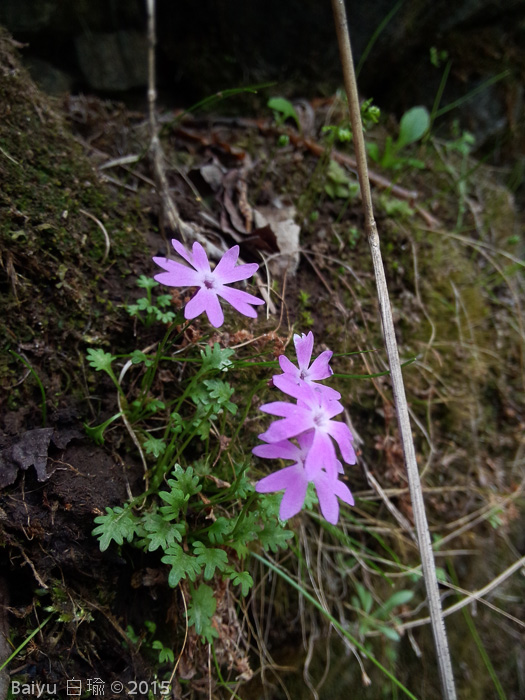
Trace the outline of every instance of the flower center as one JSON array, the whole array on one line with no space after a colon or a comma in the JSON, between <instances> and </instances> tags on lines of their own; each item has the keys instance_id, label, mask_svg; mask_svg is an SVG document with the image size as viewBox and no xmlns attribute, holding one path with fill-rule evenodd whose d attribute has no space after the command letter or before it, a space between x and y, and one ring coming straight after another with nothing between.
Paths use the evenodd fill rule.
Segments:
<instances>
[{"instance_id":1,"label":"flower center","mask_svg":"<svg viewBox=\"0 0 525 700\"><path fill-rule=\"evenodd\" d=\"M214 289L215 287L215 281L212 275L206 275L203 280L203 284L205 288L210 289Z\"/></svg>"},{"instance_id":2,"label":"flower center","mask_svg":"<svg viewBox=\"0 0 525 700\"><path fill-rule=\"evenodd\" d=\"M315 426L321 429L325 427L327 419L324 411L319 411L314 414L313 418L313 422Z\"/></svg>"},{"instance_id":3,"label":"flower center","mask_svg":"<svg viewBox=\"0 0 525 700\"><path fill-rule=\"evenodd\" d=\"M307 372L305 370L301 370L299 375L299 379L301 380L305 380L307 377Z\"/></svg>"}]
</instances>

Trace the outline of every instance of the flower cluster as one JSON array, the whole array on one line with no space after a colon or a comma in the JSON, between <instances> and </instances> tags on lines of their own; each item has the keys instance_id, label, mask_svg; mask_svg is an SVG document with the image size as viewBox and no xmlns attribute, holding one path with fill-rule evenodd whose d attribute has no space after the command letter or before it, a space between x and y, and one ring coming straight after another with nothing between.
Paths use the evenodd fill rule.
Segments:
<instances>
[{"instance_id":1,"label":"flower cluster","mask_svg":"<svg viewBox=\"0 0 525 700\"><path fill-rule=\"evenodd\" d=\"M308 483L312 482L316 490L322 514L328 522L336 524L339 514L338 498L353 506L354 501L350 490L339 478L343 471L342 462L337 458L336 443L344 463L355 464L356 458L352 443L353 438L347 424L332 419L344 410L338 392L320 382L333 374L329 364L333 352L326 350L311 363L314 339L311 331L306 335L293 335L297 358L297 367L282 354L278 360L283 374L273 376L273 384L297 403L278 401L261 406L262 411L278 417L260 437L265 443L254 448L253 453L262 458L291 459L294 463L260 480L255 489L261 493L285 490L280 507L280 519L289 519L300 511L305 501ZM184 313L185 319L192 319L205 312L210 322L216 329L224 323L224 316L219 297L227 302L241 314L253 318L257 316L254 306L265 302L244 291L232 288L227 285L250 278L259 267L254 263L237 265L239 245L228 250L212 271L205 251L200 243L195 242L190 254L178 240L172 240L173 248L190 266L158 256L152 259L165 271L154 276L155 281L168 286L197 287L197 291L185 307Z\"/></svg>"},{"instance_id":2,"label":"flower cluster","mask_svg":"<svg viewBox=\"0 0 525 700\"><path fill-rule=\"evenodd\" d=\"M347 424L332 419L344 410L338 391L317 382L330 376L332 372L329 363L332 355L330 351L323 352L310 364L313 348L314 338L312 332L294 336L298 367L282 355L278 360L284 373L273 377L273 383L282 391L296 400L295 404L283 401L274 402L261 406L262 411L281 418L273 422L267 430L258 437L266 443L253 448L253 454L263 458L294 460L294 464L269 475L257 483L256 490L261 493L285 490L280 507L280 517L284 520L292 517L300 511L304 503L308 483L312 481L316 490L322 515L328 522L336 524L339 514L338 498L352 506L354 502L350 489L338 478L343 471L342 463L337 457L334 441L339 448L343 461L349 464L355 464L356 458L352 443L353 438Z\"/></svg>"},{"instance_id":3,"label":"flower cluster","mask_svg":"<svg viewBox=\"0 0 525 700\"><path fill-rule=\"evenodd\" d=\"M198 291L187 304L184 311L185 319L192 320L204 312L212 326L218 328L224 323L224 315L218 298L221 297L240 313L255 319L258 313L251 307L264 303L264 301L246 292L226 286L232 283L247 279L254 275L258 268L256 263L236 265L239 255L239 246L234 246L225 253L213 271L203 247L198 241L193 244L192 253L189 253L179 241L173 238L172 243L175 250L191 267L163 257L153 257L154 262L166 271L155 275L154 279L161 284L174 287L199 287Z\"/></svg>"}]
</instances>

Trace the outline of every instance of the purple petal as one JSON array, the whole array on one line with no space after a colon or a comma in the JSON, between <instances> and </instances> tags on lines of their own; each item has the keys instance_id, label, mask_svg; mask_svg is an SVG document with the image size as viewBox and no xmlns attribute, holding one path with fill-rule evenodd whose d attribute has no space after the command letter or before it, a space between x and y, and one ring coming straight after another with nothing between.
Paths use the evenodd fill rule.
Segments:
<instances>
[{"instance_id":1,"label":"purple petal","mask_svg":"<svg viewBox=\"0 0 525 700\"><path fill-rule=\"evenodd\" d=\"M211 270L207 255L203 247L200 243L196 241L193 245L193 267L200 272L210 272Z\"/></svg>"},{"instance_id":2,"label":"purple petal","mask_svg":"<svg viewBox=\"0 0 525 700\"><path fill-rule=\"evenodd\" d=\"M230 288L226 286L222 286L217 290L217 294L226 300L235 310L244 315L255 319L258 315L251 305L255 305L264 304L264 301L246 292L239 290Z\"/></svg>"},{"instance_id":3,"label":"purple petal","mask_svg":"<svg viewBox=\"0 0 525 700\"><path fill-rule=\"evenodd\" d=\"M325 417L331 419L335 416L344 411L343 405L337 400L328 399L322 392L317 391L320 385L314 384L310 385L307 385L305 389L301 398L301 404L309 407L311 411L316 413L322 411ZM310 391L307 393L306 388Z\"/></svg>"},{"instance_id":4,"label":"purple petal","mask_svg":"<svg viewBox=\"0 0 525 700\"><path fill-rule=\"evenodd\" d=\"M297 404L286 402L280 401L276 401L261 405L259 410L260 410L271 415L276 415L282 417L288 417L295 414L297 412L298 408Z\"/></svg>"},{"instance_id":5,"label":"purple petal","mask_svg":"<svg viewBox=\"0 0 525 700\"><path fill-rule=\"evenodd\" d=\"M313 349L314 337L311 331L306 335L302 335L294 334L294 343L299 367L302 369L307 369L310 362Z\"/></svg>"},{"instance_id":6,"label":"purple petal","mask_svg":"<svg viewBox=\"0 0 525 700\"><path fill-rule=\"evenodd\" d=\"M180 263L164 258L154 256L153 261L167 272L157 274L153 278L161 284L168 286L198 286L200 279L199 273L192 269Z\"/></svg>"},{"instance_id":7,"label":"purple petal","mask_svg":"<svg viewBox=\"0 0 525 700\"><path fill-rule=\"evenodd\" d=\"M301 478L301 475L295 464L284 468L270 474L256 483L255 490L259 493L268 493L287 489L294 486L297 482L297 477Z\"/></svg>"},{"instance_id":8,"label":"purple petal","mask_svg":"<svg viewBox=\"0 0 525 700\"><path fill-rule=\"evenodd\" d=\"M339 401L341 398L341 394L336 390L328 386L321 384L312 384L318 392L322 394L324 398L330 401Z\"/></svg>"},{"instance_id":9,"label":"purple petal","mask_svg":"<svg viewBox=\"0 0 525 700\"><path fill-rule=\"evenodd\" d=\"M306 456L305 463L305 467L306 475L309 480L314 480L316 475L324 468L331 477L336 478L338 472L337 459L334 446L332 441L328 435L315 430L315 432L312 444Z\"/></svg>"},{"instance_id":10,"label":"purple petal","mask_svg":"<svg viewBox=\"0 0 525 700\"><path fill-rule=\"evenodd\" d=\"M289 372L283 374L273 376L272 380L275 386L288 395L298 400L303 398L305 391L304 387L308 387L312 388L316 391L323 394L326 399L331 401L340 399L341 395L335 390L329 387L306 380L301 380L297 377L292 376Z\"/></svg>"},{"instance_id":11,"label":"purple petal","mask_svg":"<svg viewBox=\"0 0 525 700\"><path fill-rule=\"evenodd\" d=\"M314 481L315 486L319 502L320 509L323 516L328 522L335 525L337 523L339 516L339 504L334 489L337 480L332 480L325 475L322 476L322 477Z\"/></svg>"},{"instance_id":12,"label":"purple petal","mask_svg":"<svg viewBox=\"0 0 525 700\"><path fill-rule=\"evenodd\" d=\"M301 371L284 355L280 355L278 359L279 359L279 363L282 370L285 374L290 374L298 377Z\"/></svg>"},{"instance_id":13,"label":"purple petal","mask_svg":"<svg viewBox=\"0 0 525 700\"><path fill-rule=\"evenodd\" d=\"M292 459L297 461L300 459L301 453L299 448L288 440L284 440L274 443L266 444L257 446L252 449L252 453L261 458L278 459Z\"/></svg>"},{"instance_id":14,"label":"purple petal","mask_svg":"<svg viewBox=\"0 0 525 700\"><path fill-rule=\"evenodd\" d=\"M217 264L214 270L218 277L224 274L232 271L235 267L239 254L239 246L235 245L227 251L224 254L221 259Z\"/></svg>"},{"instance_id":15,"label":"purple petal","mask_svg":"<svg viewBox=\"0 0 525 700\"><path fill-rule=\"evenodd\" d=\"M281 420L274 421L267 430L258 437L267 442L273 443L292 438L311 428L311 423L307 423L301 420L299 416L292 418L285 418Z\"/></svg>"},{"instance_id":16,"label":"purple petal","mask_svg":"<svg viewBox=\"0 0 525 700\"><path fill-rule=\"evenodd\" d=\"M285 416L282 420L274 421L270 426L266 432L259 437L267 442L276 442L295 437L304 432L313 428L312 416L310 412L296 405L280 402L276 402L272 404L268 404L260 409L272 414Z\"/></svg>"},{"instance_id":17,"label":"purple petal","mask_svg":"<svg viewBox=\"0 0 525 700\"><path fill-rule=\"evenodd\" d=\"M214 271L219 281L223 284L228 284L249 278L255 274L259 267L257 263L242 264L235 267L239 254L239 246L235 246L226 252L217 265Z\"/></svg>"},{"instance_id":18,"label":"purple petal","mask_svg":"<svg viewBox=\"0 0 525 700\"><path fill-rule=\"evenodd\" d=\"M322 415L325 419L330 419L342 412L344 409L343 405L337 400L330 400L325 397L322 392L317 391L320 385L314 384L310 384L304 383L301 388L301 396L298 400L298 405L308 409L315 415Z\"/></svg>"},{"instance_id":19,"label":"purple petal","mask_svg":"<svg viewBox=\"0 0 525 700\"><path fill-rule=\"evenodd\" d=\"M191 320L204 312L207 314L210 324L217 328L221 326L224 320L224 315L220 304L214 291L206 288L201 288L185 307L184 315L186 319Z\"/></svg>"},{"instance_id":20,"label":"purple petal","mask_svg":"<svg viewBox=\"0 0 525 700\"><path fill-rule=\"evenodd\" d=\"M309 430L299 435L297 439L300 448L305 457L312 444L315 434L315 430Z\"/></svg>"},{"instance_id":21,"label":"purple petal","mask_svg":"<svg viewBox=\"0 0 525 700\"><path fill-rule=\"evenodd\" d=\"M354 499L352 494L349 488L344 483L339 480L338 479L335 483L334 491L337 496L344 502L352 506L354 505Z\"/></svg>"},{"instance_id":22,"label":"purple petal","mask_svg":"<svg viewBox=\"0 0 525 700\"><path fill-rule=\"evenodd\" d=\"M296 515L303 508L307 490L308 482L304 478L300 482L298 479L294 486L287 489L284 494L281 502L279 516L281 520L286 520Z\"/></svg>"},{"instance_id":23,"label":"purple petal","mask_svg":"<svg viewBox=\"0 0 525 700\"><path fill-rule=\"evenodd\" d=\"M273 384L284 393L292 397L297 399L302 396L302 392L300 380L290 375L290 373L285 373L280 375L276 375L272 377Z\"/></svg>"},{"instance_id":24,"label":"purple petal","mask_svg":"<svg viewBox=\"0 0 525 700\"><path fill-rule=\"evenodd\" d=\"M265 493L283 490L284 488L285 493L281 502L280 511L280 519L285 520L291 518L301 510L305 500L308 482L305 477L302 467L295 465L278 471L264 478L257 483L255 487L256 491L260 493Z\"/></svg>"},{"instance_id":25,"label":"purple petal","mask_svg":"<svg viewBox=\"0 0 525 700\"><path fill-rule=\"evenodd\" d=\"M194 268L193 257L179 241L175 239L172 239L172 244L176 252Z\"/></svg>"},{"instance_id":26,"label":"purple petal","mask_svg":"<svg viewBox=\"0 0 525 700\"><path fill-rule=\"evenodd\" d=\"M357 460L352 443L353 437L349 428L346 424L338 421L330 421L330 427L329 432L336 441L339 447L342 456L345 462L349 464L355 464Z\"/></svg>"},{"instance_id":27,"label":"purple petal","mask_svg":"<svg viewBox=\"0 0 525 700\"><path fill-rule=\"evenodd\" d=\"M323 405L323 399L320 392L318 390L319 386L314 383L309 383L305 381L301 381L298 386L297 395L296 397L299 405L304 408L309 410L312 413L317 413Z\"/></svg>"},{"instance_id":28,"label":"purple petal","mask_svg":"<svg viewBox=\"0 0 525 700\"><path fill-rule=\"evenodd\" d=\"M329 362L333 354L333 351L326 350L319 355L312 363L309 370L309 376L311 379L316 381L324 379L332 375L333 371L329 366Z\"/></svg>"},{"instance_id":29,"label":"purple petal","mask_svg":"<svg viewBox=\"0 0 525 700\"><path fill-rule=\"evenodd\" d=\"M256 263L249 263L237 266L235 269L229 272L221 271L221 281L223 284L227 284L251 278L257 271L260 266Z\"/></svg>"}]
</instances>

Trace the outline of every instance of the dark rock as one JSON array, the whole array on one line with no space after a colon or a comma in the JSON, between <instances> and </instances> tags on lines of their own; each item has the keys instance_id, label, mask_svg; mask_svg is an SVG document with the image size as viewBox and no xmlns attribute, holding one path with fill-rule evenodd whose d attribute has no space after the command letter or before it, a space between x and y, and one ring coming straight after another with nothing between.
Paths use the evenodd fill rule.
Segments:
<instances>
[{"instance_id":1,"label":"dark rock","mask_svg":"<svg viewBox=\"0 0 525 700\"><path fill-rule=\"evenodd\" d=\"M147 81L147 41L145 35L133 30L123 30L118 32L106 33L87 33L80 35L75 39L75 43L79 64L83 74L90 86L96 90L109 91L123 91L146 85Z\"/></svg>"},{"instance_id":2,"label":"dark rock","mask_svg":"<svg viewBox=\"0 0 525 700\"><path fill-rule=\"evenodd\" d=\"M25 63L35 83L46 93L53 96L58 96L72 91L74 85L74 81L71 75L67 72L55 66L48 61L41 59L36 56L28 56Z\"/></svg>"}]
</instances>

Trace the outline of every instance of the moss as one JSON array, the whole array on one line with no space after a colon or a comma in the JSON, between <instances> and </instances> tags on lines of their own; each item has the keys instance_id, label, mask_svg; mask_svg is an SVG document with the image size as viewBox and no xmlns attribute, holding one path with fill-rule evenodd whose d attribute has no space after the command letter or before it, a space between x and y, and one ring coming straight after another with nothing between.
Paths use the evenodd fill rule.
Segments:
<instances>
[{"instance_id":1,"label":"moss","mask_svg":"<svg viewBox=\"0 0 525 700\"><path fill-rule=\"evenodd\" d=\"M129 255L140 239L134 225L137 215L99 181L97 174L51 100L40 93L18 61L9 36L0 30L0 95L6 111L0 125L0 176L4 184L0 192L0 247L2 251L0 271L0 318L1 352L22 347L38 373L41 365L46 364L45 374L61 376L60 365L66 358L70 366L77 367L82 333L96 313L102 316L104 328L115 326L119 311L100 290L106 271ZM9 389L18 379L21 368L8 356L4 356L0 374L0 395L8 391L11 403L18 401ZM102 272L99 265L105 256L105 240L97 225L84 212L104 221L113 245ZM65 357L60 360L52 352L60 346ZM42 353L44 346L48 348L45 364ZM20 399L25 395L22 384Z\"/></svg>"}]
</instances>

